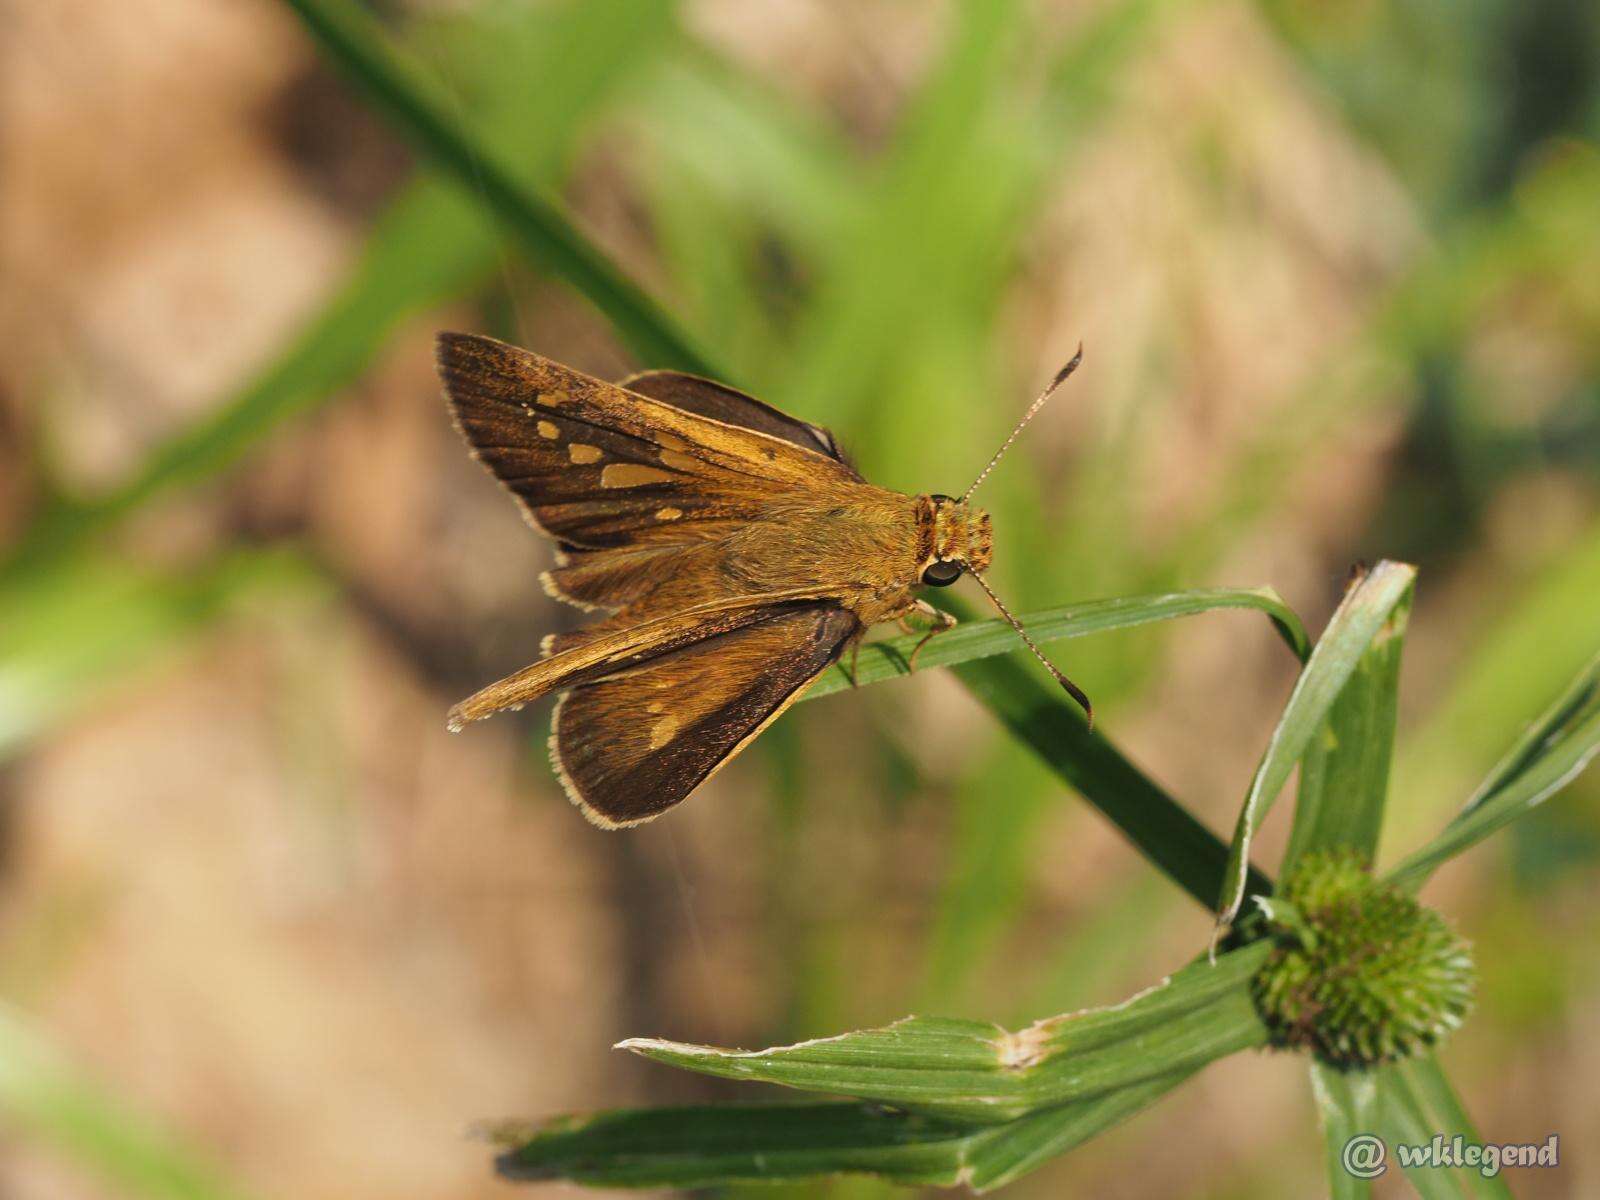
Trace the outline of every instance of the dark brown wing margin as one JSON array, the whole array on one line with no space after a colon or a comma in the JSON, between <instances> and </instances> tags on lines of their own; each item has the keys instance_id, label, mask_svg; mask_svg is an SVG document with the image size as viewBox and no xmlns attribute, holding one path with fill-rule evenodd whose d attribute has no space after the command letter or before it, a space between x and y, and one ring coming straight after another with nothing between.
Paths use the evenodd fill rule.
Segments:
<instances>
[{"instance_id":1,"label":"dark brown wing margin","mask_svg":"<svg viewBox=\"0 0 1600 1200\"><path fill-rule=\"evenodd\" d=\"M570 797L591 821L606 828L632 825L651 819L680 802L780 714L820 672L836 661L860 625L855 615L831 602L796 602L774 605L758 621L674 650L601 681L582 685L563 695L552 720L551 757Z\"/></svg>"},{"instance_id":2,"label":"dark brown wing margin","mask_svg":"<svg viewBox=\"0 0 1600 1200\"><path fill-rule=\"evenodd\" d=\"M798 420L767 404L724 384L684 373L665 370L640 372L622 381L620 385L629 390L698 415L780 438L804 449L825 455L846 466L850 465L840 450L833 434L825 428Z\"/></svg>"}]
</instances>

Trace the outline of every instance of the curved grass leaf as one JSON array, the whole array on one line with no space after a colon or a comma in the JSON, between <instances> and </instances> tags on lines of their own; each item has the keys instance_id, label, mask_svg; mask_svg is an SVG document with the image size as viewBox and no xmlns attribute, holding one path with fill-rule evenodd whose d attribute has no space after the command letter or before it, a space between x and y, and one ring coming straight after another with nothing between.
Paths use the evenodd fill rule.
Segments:
<instances>
[{"instance_id":1,"label":"curved grass leaf","mask_svg":"<svg viewBox=\"0 0 1600 1200\"><path fill-rule=\"evenodd\" d=\"M1308 659L1253 778L1237 823L1227 867L1225 889L1221 895L1218 930L1235 920L1247 891L1247 863L1252 837L1325 720L1326 715L1372 644L1395 635L1393 618L1413 587L1416 570L1408 565L1383 560L1349 589Z\"/></svg>"},{"instance_id":2,"label":"curved grass leaf","mask_svg":"<svg viewBox=\"0 0 1600 1200\"><path fill-rule=\"evenodd\" d=\"M1408 591L1393 609L1384 636L1373 641L1359 661L1306 750L1301 763L1293 826L1280 873L1288 873L1304 852L1351 846L1370 862L1376 855L1385 809L1395 738L1400 665L1412 598Z\"/></svg>"},{"instance_id":3,"label":"curved grass leaf","mask_svg":"<svg viewBox=\"0 0 1600 1200\"><path fill-rule=\"evenodd\" d=\"M1299 618L1270 587L1250 589L1221 588L1096 600L1025 614L1019 619L1034 640L1041 643L1229 608L1255 609L1268 615L1285 641L1303 660L1309 652L1309 641ZM1004 620L992 619L962 624L929 640L917 657L917 670L946 666L1017 651L1022 646L1015 632ZM854 683L862 685L910 674L909 658L923 636L919 632L863 646L854 671ZM831 694L853 686L849 663L842 662L812 685L805 698Z\"/></svg>"},{"instance_id":4,"label":"curved grass leaf","mask_svg":"<svg viewBox=\"0 0 1600 1200\"><path fill-rule=\"evenodd\" d=\"M1536 807L1583 771L1600 750L1600 655L1585 667L1555 704L1537 719L1479 787L1462 811L1433 841L1401 862L1386 876L1390 882L1413 890L1420 887L1437 867Z\"/></svg>"},{"instance_id":5,"label":"curved grass leaf","mask_svg":"<svg viewBox=\"0 0 1600 1200\"><path fill-rule=\"evenodd\" d=\"M474 190L536 261L567 282L596 305L635 352L650 365L713 374L709 363L678 324L577 229L556 204L522 181L503 155L481 138L474 137L453 113L453 105L416 63L391 42L381 24L353 0L286 0L326 51L407 139L459 183Z\"/></svg>"},{"instance_id":6,"label":"curved grass leaf","mask_svg":"<svg viewBox=\"0 0 1600 1200\"><path fill-rule=\"evenodd\" d=\"M1214 964L1198 962L1120 1005L1047 1019L1015 1033L978 1021L912 1017L885 1027L752 1052L640 1038L619 1044L656 1061L706 1074L769 1083L886 1103L931 1116L968 1123L1003 1123L1043 1108L1087 1100L1177 1072L1194 1070L1223 1055L1265 1044L1268 1036L1248 993L1248 981L1271 949L1262 943L1233 952Z\"/></svg>"}]
</instances>

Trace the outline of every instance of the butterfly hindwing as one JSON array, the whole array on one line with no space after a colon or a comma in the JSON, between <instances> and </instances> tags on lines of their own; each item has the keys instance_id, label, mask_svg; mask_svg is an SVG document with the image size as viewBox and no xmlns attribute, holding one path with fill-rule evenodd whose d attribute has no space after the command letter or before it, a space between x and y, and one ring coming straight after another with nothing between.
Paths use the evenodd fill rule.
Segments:
<instances>
[{"instance_id":1,"label":"butterfly hindwing","mask_svg":"<svg viewBox=\"0 0 1600 1200\"><path fill-rule=\"evenodd\" d=\"M798 601L765 606L751 620L639 661L603 679L580 684L563 695L553 718L551 754L567 792L593 822L610 828L646 821L678 803L790 705L819 673L835 662L860 626L854 614L830 601Z\"/></svg>"},{"instance_id":2,"label":"butterfly hindwing","mask_svg":"<svg viewBox=\"0 0 1600 1200\"><path fill-rule=\"evenodd\" d=\"M549 693L614 676L647 661L762 620L774 604L786 602L781 598L754 597L733 602L699 607L625 625L607 627L607 623L584 630L582 644L562 649L480 690L451 708L447 724L453 731L500 711L514 710Z\"/></svg>"}]
</instances>

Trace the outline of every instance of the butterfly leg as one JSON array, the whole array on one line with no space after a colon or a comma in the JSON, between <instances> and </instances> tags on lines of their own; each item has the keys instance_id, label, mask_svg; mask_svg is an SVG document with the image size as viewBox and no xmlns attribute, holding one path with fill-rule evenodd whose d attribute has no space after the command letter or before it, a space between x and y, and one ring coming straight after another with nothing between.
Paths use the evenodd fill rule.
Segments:
<instances>
[{"instance_id":1,"label":"butterfly leg","mask_svg":"<svg viewBox=\"0 0 1600 1200\"><path fill-rule=\"evenodd\" d=\"M860 647L864 637L865 632L864 628L851 638L850 663L848 674L850 679L851 688L859 687L857 673Z\"/></svg>"},{"instance_id":2,"label":"butterfly leg","mask_svg":"<svg viewBox=\"0 0 1600 1200\"><path fill-rule=\"evenodd\" d=\"M958 623L956 618L950 614L936 608L927 602L919 599L916 603L913 611L934 621L932 628L928 629L912 651L908 659L908 669L914 672L917 657L924 646L934 637L955 627ZM907 624L906 616L899 619L903 627Z\"/></svg>"}]
</instances>

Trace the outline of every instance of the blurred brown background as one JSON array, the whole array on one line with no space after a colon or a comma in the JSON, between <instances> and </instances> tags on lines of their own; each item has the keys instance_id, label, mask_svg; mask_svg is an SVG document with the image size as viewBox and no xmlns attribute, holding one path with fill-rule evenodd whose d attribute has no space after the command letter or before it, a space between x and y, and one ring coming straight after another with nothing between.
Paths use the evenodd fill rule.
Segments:
<instances>
[{"instance_id":1,"label":"blurred brown background","mask_svg":"<svg viewBox=\"0 0 1600 1200\"><path fill-rule=\"evenodd\" d=\"M1170 970L1202 943L1210 921L1000 733L955 682L936 673L800 707L680 811L635 833L602 835L565 804L543 760L543 709L447 736L447 704L536 656L540 635L573 622L536 584L548 556L447 425L430 362L435 329L475 328L613 377L636 366L584 303L537 271L452 188L431 178L318 55L289 9L270 0L0 1L0 531L12 548L0 617L0 1196L25 1198L167 1194L140 1155L152 1137L229 1195L387 1198L499 1195L474 1120L735 1094L607 1049L632 1034L750 1046L840 1031L918 1011L1016 1021L1119 998ZM458 102L757 393L837 429L870 478L906 490L959 490L1079 338L1087 363L994 479L998 581L1020 609L1166 587L1272 584L1317 628L1358 557L1419 562L1387 858L1420 843L1600 641L1600 186L1600 16L1581 2L1178 3L574 2L382 5L384 19ZM1600 1133L1597 785L1591 777L1447 873L1427 895L1478 942L1480 1010L1445 1056L1487 1138L1570 1144L1562 1171L1517 1175L1519 1195L1595 1195L1600 1174L1580 1153ZM1294 671L1264 621L1227 614L1055 646L1122 747L1217 830L1227 828ZM1037 1196L1300 1196L1324 1189L1314 1113L1296 1060L1256 1054L1222 1062L1161 1106L1012 1189Z\"/></svg>"}]
</instances>

